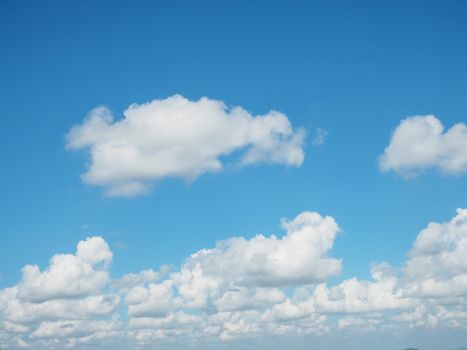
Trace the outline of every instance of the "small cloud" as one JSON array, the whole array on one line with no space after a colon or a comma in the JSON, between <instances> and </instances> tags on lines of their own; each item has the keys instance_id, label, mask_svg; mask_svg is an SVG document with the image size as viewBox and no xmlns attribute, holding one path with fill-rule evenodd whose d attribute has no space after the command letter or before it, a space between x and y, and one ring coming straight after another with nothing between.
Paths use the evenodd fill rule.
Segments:
<instances>
[{"instance_id":1,"label":"small cloud","mask_svg":"<svg viewBox=\"0 0 467 350\"><path fill-rule=\"evenodd\" d=\"M328 134L328 133L325 129L318 127L316 130L315 137L312 142L312 144L314 147L318 147L324 144L324 142Z\"/></svg>"},{"instance_id":2,"label":"small cloud","mask_svg":"<svg viewBox=\"0 0 467 350\"><path fill-rule=\"evenodd\" d=\"M113 244L113 245L116 249L121 250L127 250L128 248L128 244L122 241L119 241Z\"/></svg>"},{"instance_id":3,"label":"small cloud","mask_svg":"<svg viewBox=\"0 0 467 350\"><path fill-rule=\"evenodd\" d=\"M383 154L379 158L379 164L380 170L384 172L393 171L404 178L414 178L427 169L436 168L445 174L454 175L467 172L467 125L463 123L459 123L446 130L439 119L432 115L414 116L402 120L393 132L390 141Z\"/></svg>"}]
</instances>

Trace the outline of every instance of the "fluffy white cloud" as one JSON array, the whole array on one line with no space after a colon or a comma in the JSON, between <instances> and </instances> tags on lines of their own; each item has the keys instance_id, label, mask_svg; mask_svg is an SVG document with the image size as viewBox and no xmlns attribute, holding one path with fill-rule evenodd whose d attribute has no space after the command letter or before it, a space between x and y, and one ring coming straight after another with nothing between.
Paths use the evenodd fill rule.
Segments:
<instances>
[{"instance_id":1,"label":"fluffy white cloud","mask_svg":"<svg viewBox=\"0 0 467 350\"><path fill-rule=\"evenodd\" d=\"M125 299L128 306L128 311L129 315L142 317L149 316L160 317L165 315L181 302L177 299L174 300L173 288L173 283L170 279L157 284L151 283L147 288L140 286L136 286L130 290Z\"/></svg>"},{"instance_id":2,"label":"fluffy white cloud","mask_svg":"<svg viewBox=\"0 0 467 350\"><path fill-rule=\"evenodd\" d=\"M12 322L18 324L31 324L45 320L51 320L72 319L81 320L89 318L105 316L109 315L116 310L120 302L120 296L113 294L108 294L96 295L75 299L54 299L39 303L29 302L24 300L19 297L17 288L9 288L0 293L0 299L3 305L2 315L8 322Z\"/></svg>"},{"instance_id":3,"label":"fluffy white cloud","mask_svg":"<svg viewBox=\"0 0 467 350\"><path fill-rule=\"evenodd\" d=\"M233 286L261 286L272 287L322 282L340 273L342 266L341 261L327 256L339 231L339 227L333 218L328 216L324 217L314 212L303 212L291 221L283 220L282 226L286 233L283 237L257 235L249 240L241 237L228 239L217 243L215 248L202 250L194 254L185 262L181 274L185 270L192 271L201 270L203 275L219 278L220 276L223 282Z\"/></svg>"},{"instance_id":4,"label":"fluffy white cloud","mask_svg":"<svg viewBox=\"0 0 467 350\"><path fill-rule=\"evenodd\" d=\"M138 285L147 283L154 282L159 279L162 274L168 270L168 267L162 267L161 272L157 272L151 269L144 270L138 273L129 273L124 275L116 280L112 281L112 285L121 291L126 292L130 289Z\"/></svg>"},{"instance_id":5,"label":"fluffy white cloud","mask_svg":"<svg viewBox=\"0 0 467 350\"><path fill-rule=\"evenodd\" d=\"M450 305L447 307L431 302L426 302L418 306L411 311L400 313L392 318L396 321L405 324L412 328L435 328L439 326L454 328L467 328L467 310L465 306L465 300L463 305L459 306L459 305L454 306Z\"/></svg>"},{"instance_id":6,"label":"fluffy white cloud","mask_svg":"<svg viewBox=\"0 0 467 350\"><path fill-rule=\"evenodd\" d=\"M120 296L112 293L105 293L104 290L110 281L108 269L112 259L112 254L106 242L100 237L92 237L78 243L76 254L57 254L50 261L50 265L42 272L37 265L28 265L23 268L23 276L17 286L0 290L0 341L5 338L8 345L23 347L35 344L41 348L56 347L60 348L67 347L76 343L78 339L91 338L117 328L119 323L116 317L116 312L120 304Z\"/></svg>"},{"instance_id":7,"label":"fluffy white cloud","mask_svg":"<svg viewBox=\"0 0 467 350\"><path fill-rule=\"evenodd\" d=\"M316 309L321 312L328 313L369 313L388 310L399 309L404 309L412 306L416 303L412 300L403 296L403 290L398 287L398 279L394 276L388 276L381 274L379 266L373 268L372 275L374 281L363 281L353 278L344 281L339 285L329 288L325 284L321 284L315 289L313 297Z\"/></svg>"},{"instance_id":8,"label":"fluffy white cloud","mask_svg":"<svg viewBox=\"0 0 467 350\"><path fill-rule=\"evenodd\" d=\"M447 222L443 223L432 222L420 232L414 243L408 259L403 269L403 275L399 284L405 295L416 301L417 305L410 309L395 316L393 320L407 324L411 327L433 328L441 326L446 327L467 328L467 209L457 209L457 215Z\"/></svg>"},{"instance_id":9,"label":"fluffy white cloud","mask_svg":"<svg viewBox=\"0 0 467 350\"><path fill-rule=\"evenodd\" d=\"M214 303L216 307L219 311L230 311L254 309L258 309L279 303L285 300L285 294L280 290L276 288L232 288L223 293L223 295L217 299Z\"/></svg>"},{"instance_id":10,"label":"fluffy white cloud","mask_svg":"<svg viewBox=\"0 0 467 350\"><path fill-rule=\"evenodd\" d=\"M60 338L81 337L98 332L105 332L120 329L120 323L116 320L111 321L67 320L61 320L57 321L45 321L41 323L39 327L32 332L31 336L35 338Z\"/></svg>"},{"instance_id":11,"label":"fluffy white cloud","mask_svg":"<svg viewBox=\"0 0 467 350\"><path fill-rule=\"evenodd\" d=\"M389 144L379 159L380 169L385 172L392 170L404 177L413 177L418 175L422 171L429 168L439 168L443 173L450 174L459 174L467 171L467 126L462 123L458 123L446 131L439 119L432 115L426 116L413 116L401 121L394 131Z\"/></svg>"},{"instance_id":12,"label":"fluffy white cloud","mask_svg":"<svg viewBox=\"0 0 467 350\"><path fill-rule=\"evenodd\" d=\"M107 270L112 258L112 254L106 242L100 237L92 237L78 244L76 255L68 254L59 254L54 256L50 262L50 266L42 273L37 265L28 265L23 268L23 275L21 283L18 286L18 295L22 298L32 301L38 302L52 299L76 297L99 291L105 285L109 282L109 275Z\"/></svg>"},{"instance_id":13,"label":"fluffy white cloud","mask_svg":"<svg viewBox=\"0 0 467 350\"><path fill-rule=\"evenodd\" d=\"M241 107L228 108L222 101L212 100L204 97L195 102L178 95L158 100L140 105L134 104L125 109L123 119L114 121L111 113L105 106L92 110L82 124L74 126L67 135L67 148L72 149L89 149L91 160L88 171L83 175L84 181L92 185L104 186L109 196L131 196L147 192L151 182L168 177L179 177L191 180L207 172L220 172L223 168L222 157L237 152L242 152L239 156L238 164L242 166L257 163L277 163L292 166L300 166L304 158L303 148L304 129L294 131L286 115L275 111L262 115L254 116Z\"/></svg>"},{"instance_id":14,"label":"fluffy white cloud","mask_svg":"<svg viewBox=\"0 0 467 350\"><path fill-rule=\"evenodd\" d=\"M331 330L348 334L355 332L402 332L408 328L420 327L434 329L441 327L467 329L467 289L465 285L467 246L467 209L458 209L456 216L446 223L430 223L417 237L405 263L400 269L384 263L372 263L370 280L350 278L336 284L330 279L342 270L342 262L329 255L339 229L334 219L311 212L302 213L292 220L284 220L282 226L286 232L282 237L257 235L250 239L239 237L218 242L214 248L202 250L188 257L179 269L171 272L164 266L157 272L151 269L128 274L111 282L108 269L113 255L106 242L98 236L79 242L76 254L55 255L46 269L36 272L30 280L24 277L16 286L0 290L0 346L12 348L32 346L42 349L94 346L105 348L153 347L164 342L199 344L250 338L254 339L283 335L296 336L311 335L318 336ZM106 278L95 278L103 272ZM98 286L87 287L96 281ZM55 281L65 279L66 284Z\"/></svg>"},{"instance_id":15,"label":"fluffy white cloud","mask_svg":"<svg viewBox=\"0 0 467 350\"><path fill-rule=\"evenodd\" d=\"M418 296L435 297L444 297L467 296L467 209L458 209L457 214L453 219L445 223L431 223L423 230L419 234L409 254L410 258L407 262L405 269L406 285L407 293Z\"/></svg>"},{"instance_id":16,"label":"fluffy white cloud","mask_svg":"<svg viewBox=\"0 0 467 350\"><path fill-rule=\"evenodd\" d=\"M174 310L185 308L224 311L261 308L284 301L284 293L276 288L323 282L339 273L342 267L341 261L327 256L340 229L332 217L322 217L318 213L304 212L291 221L284 220L282 224L287 233L282 237L258 235L249 240L239 237L218 242L214 248L201 250L188 258L179 271L171 273L168 279L158 284L138 285L131 289L125 298L131 316L163 316Z\"/></svg>"}]
</instances>

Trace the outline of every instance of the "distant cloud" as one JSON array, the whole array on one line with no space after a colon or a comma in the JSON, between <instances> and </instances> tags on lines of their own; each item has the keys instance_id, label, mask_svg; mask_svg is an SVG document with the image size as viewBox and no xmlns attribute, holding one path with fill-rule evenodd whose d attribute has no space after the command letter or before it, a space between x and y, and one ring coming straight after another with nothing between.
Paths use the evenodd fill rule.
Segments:
<instances>
[{"instance_id":1,"label":"distant cloud","mask_svg":"<svg viewBox=\"0 0 467 350\"><path fill-rule=\"evenodd\" d=\"M446 131L439 119L432 115L426 116L413 116L401 121L393 132L390 142L379 159L379 165L381 170L386 172L391 170L406 178L414 177L424 170L431 168L437 168L446 174L452 175L467 172L467 126L462 123L458 123Z\"/></svg>"},{"instance_id":2,"label":"distant cloud","mask_svg":"<svg viewBox=\"0 0 467 350\"><path fill-rule=\"evenodd\" d=\"M325 129L318 127L316 130L315 138L313 139L312 144L313 146L317 147L323 145L328 133Z\"/></svg>"},{"instance_id":3,"label":"distant cloud","mask_svg":"<svg viewBox=\"0 0 467 350\"><path fill-rule=\"evenodd\" d=\"M238 152L237 164L241 166L260 163L276 163L291 166L300 166L304 159L303 145L305 134L303 129L294 130L286 115L272 110L264 115L254 116L241 107L228 108L223 102L204 97L195 102L178 95L140 105L134 104L124 111L122 119L115 121L110 111L105 107L99 107L91 111L82 124L73 127L66 136L68 149L75 150L84 149L89 151L90 163L87 171L82 177L86 183L104 187L108 196L136 196L149 191L151 183L169 177L176 177L192 180L205 173L222 171L224 166L222 157Z\"/></svg>"},{"instance_id":4,"label":"distant cloud","mask_svg":"<svg viewBox=\"0 0 467 350\"><path fill-rule=\"evenodd\" d=\"M291 336L320 335L331 332L333 337L343 336L340 332L372 332L401 335L408 329L467 329L467 209L459 209L454 217L445 223L431 223L419 233L404 265L397 269L386 263L372 263L370 280L351 278L335 283L331 279L343 269L341 261L329 256L339 228L334 219L312 212L301 213L295 219L282 221L285 233L281 237L257 235L250 239L238 237L220 241L212 249L203 249L189 256L177 271L164 266L158 270L148 269L111 280L109 273L112 254L106 242L100 237L89 238L79 243L75 254L58 254L52 258L48 267L41 271L34 264L23 268L23 278L17 285L0 290L0 346L11 348L28 347L46 349L80 348L94 346L102 349L129 348L153 348L166 343L179 344L185 342L192 344L217 344L221 341L287 335Z\"/></svg>"},{"instance_id":5,"label":"distant cloud","mask_svg":"<svg viewBox=\"0 0 467 350\"><path fill-rule=\"evenodd\" d=\"M128 249L128 244L122 241L118 241L116 242L115 242L113 246L117 249L121 250L125 250Z\"/></svg>"}]
</instances>

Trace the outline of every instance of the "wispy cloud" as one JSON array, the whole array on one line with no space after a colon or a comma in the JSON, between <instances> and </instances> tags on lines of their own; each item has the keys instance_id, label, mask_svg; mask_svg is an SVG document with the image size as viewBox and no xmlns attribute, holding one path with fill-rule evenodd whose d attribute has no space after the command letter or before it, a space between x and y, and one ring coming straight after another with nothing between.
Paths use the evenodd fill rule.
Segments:
<instances>
[{"instance_id":1,"label":"wispy cloud","mask_svg":"<svg viewBox=\"0 0 467 350\"><path fill-rule=\"evenodd\" d=\"M328 131L322 128L318 127L316 130L315 136L312 142L312 145L316 147L323 145L328 134Z\"/></svg>"}]
</instances>

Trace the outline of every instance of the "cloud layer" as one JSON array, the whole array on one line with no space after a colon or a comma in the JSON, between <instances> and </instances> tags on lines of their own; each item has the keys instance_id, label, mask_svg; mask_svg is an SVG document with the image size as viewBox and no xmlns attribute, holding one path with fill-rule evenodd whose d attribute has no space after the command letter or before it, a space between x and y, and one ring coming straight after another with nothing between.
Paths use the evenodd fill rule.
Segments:
<instances>
[{"instance_id":1,"label":"cloud layer","mask_svg":"<svg viewBox=\"0 0 467 350\"><path fill-rule=\"evenodd\" d=\"M121 297L116 293L109 292L105 290L110 281L109 268L112 258L112 254L106 242L100 237L92 237L78 243L76 254L58 254L51 258L49 266L42 272L37 265L28 265L23 268L21 281L15 286L0 291L0 348L18 348L27 347L33 344L41 348L63 348L67 346L77 346L99 337L107 337L114 331L121 330L121 326L116 313Z\"/></svg>"},{"instance_id":2,"label":"cloud layer","mask_svg":"<svg viewBox=\"0 0 467 350\"><path fill-rule=\"evenodd\" d=\"M427 116L413 116L401 121L393 132L390 142L379 159L379 164L382 171L386 172L391 170L404 177L408 178L416 176L426 169L433 168L437 168L447 175L459 174L467 172L467 126L462 123L458 123L445 131L441 121L431 114Z\"/></svg>"},{"instance_id":3,"label":"cloud layer","mask_svg":"<svg viewBox=\"0 0 467 350\"><path fill-rule=\"evenodd\" d=\"M81 125L75 125L67 135L67 148L74 150L88 150L90 157L90 163L87 171L82 177L84 181L90 184L104 187L109 196L133 196L147 192L152 182L169 177L176 177L192 180L205 173L221 172L224 167L222 158L238 152L235 163L240 166L261 163L274 163L300 167L304 159L303 143L305 136L303 129L294 130L286 115L275 111L262 115L254 116L241 107L228 108L223 102L204 97L195 102L178 95L174 96L140 105L134 104L124 111L122 119L116 121L107 107L99 107L91 111Z\"/></svg>"},{"instance_id":4,"label":"cloud layer","mask_svg":"<svg viewBox=\"0 0 467 350\"><path fill-rule=\"evenodd\" d=\"M178 270L171 271L164 267L131 273L111 281L109 271L112 254L106 242L100 237L92 237L80 242L75 253L55 255L43 271L33 264L23 268L23 276L17 285L0 290L0 347L50 349L99 347L103 349L128 348L152 348L170 344L219 344L236 339L258 339L274 336L324 336L332 331L333 337L344 336L349 331L391 335L402 334L409 329L467 329L467 209L458 209L456 215L446 223L431 223L417 236L404 264L398 268L385 263L372 263L370 280L350 278L337 283L331 280L342 270L342 261L329 255L339 230L336 220L313 212L300 213L295 219L282 221L284 233L281 237L257 235L249 239L238 237L218 242L213 248L200 250L187 258Z\"/></svg>"}]
</instances>

